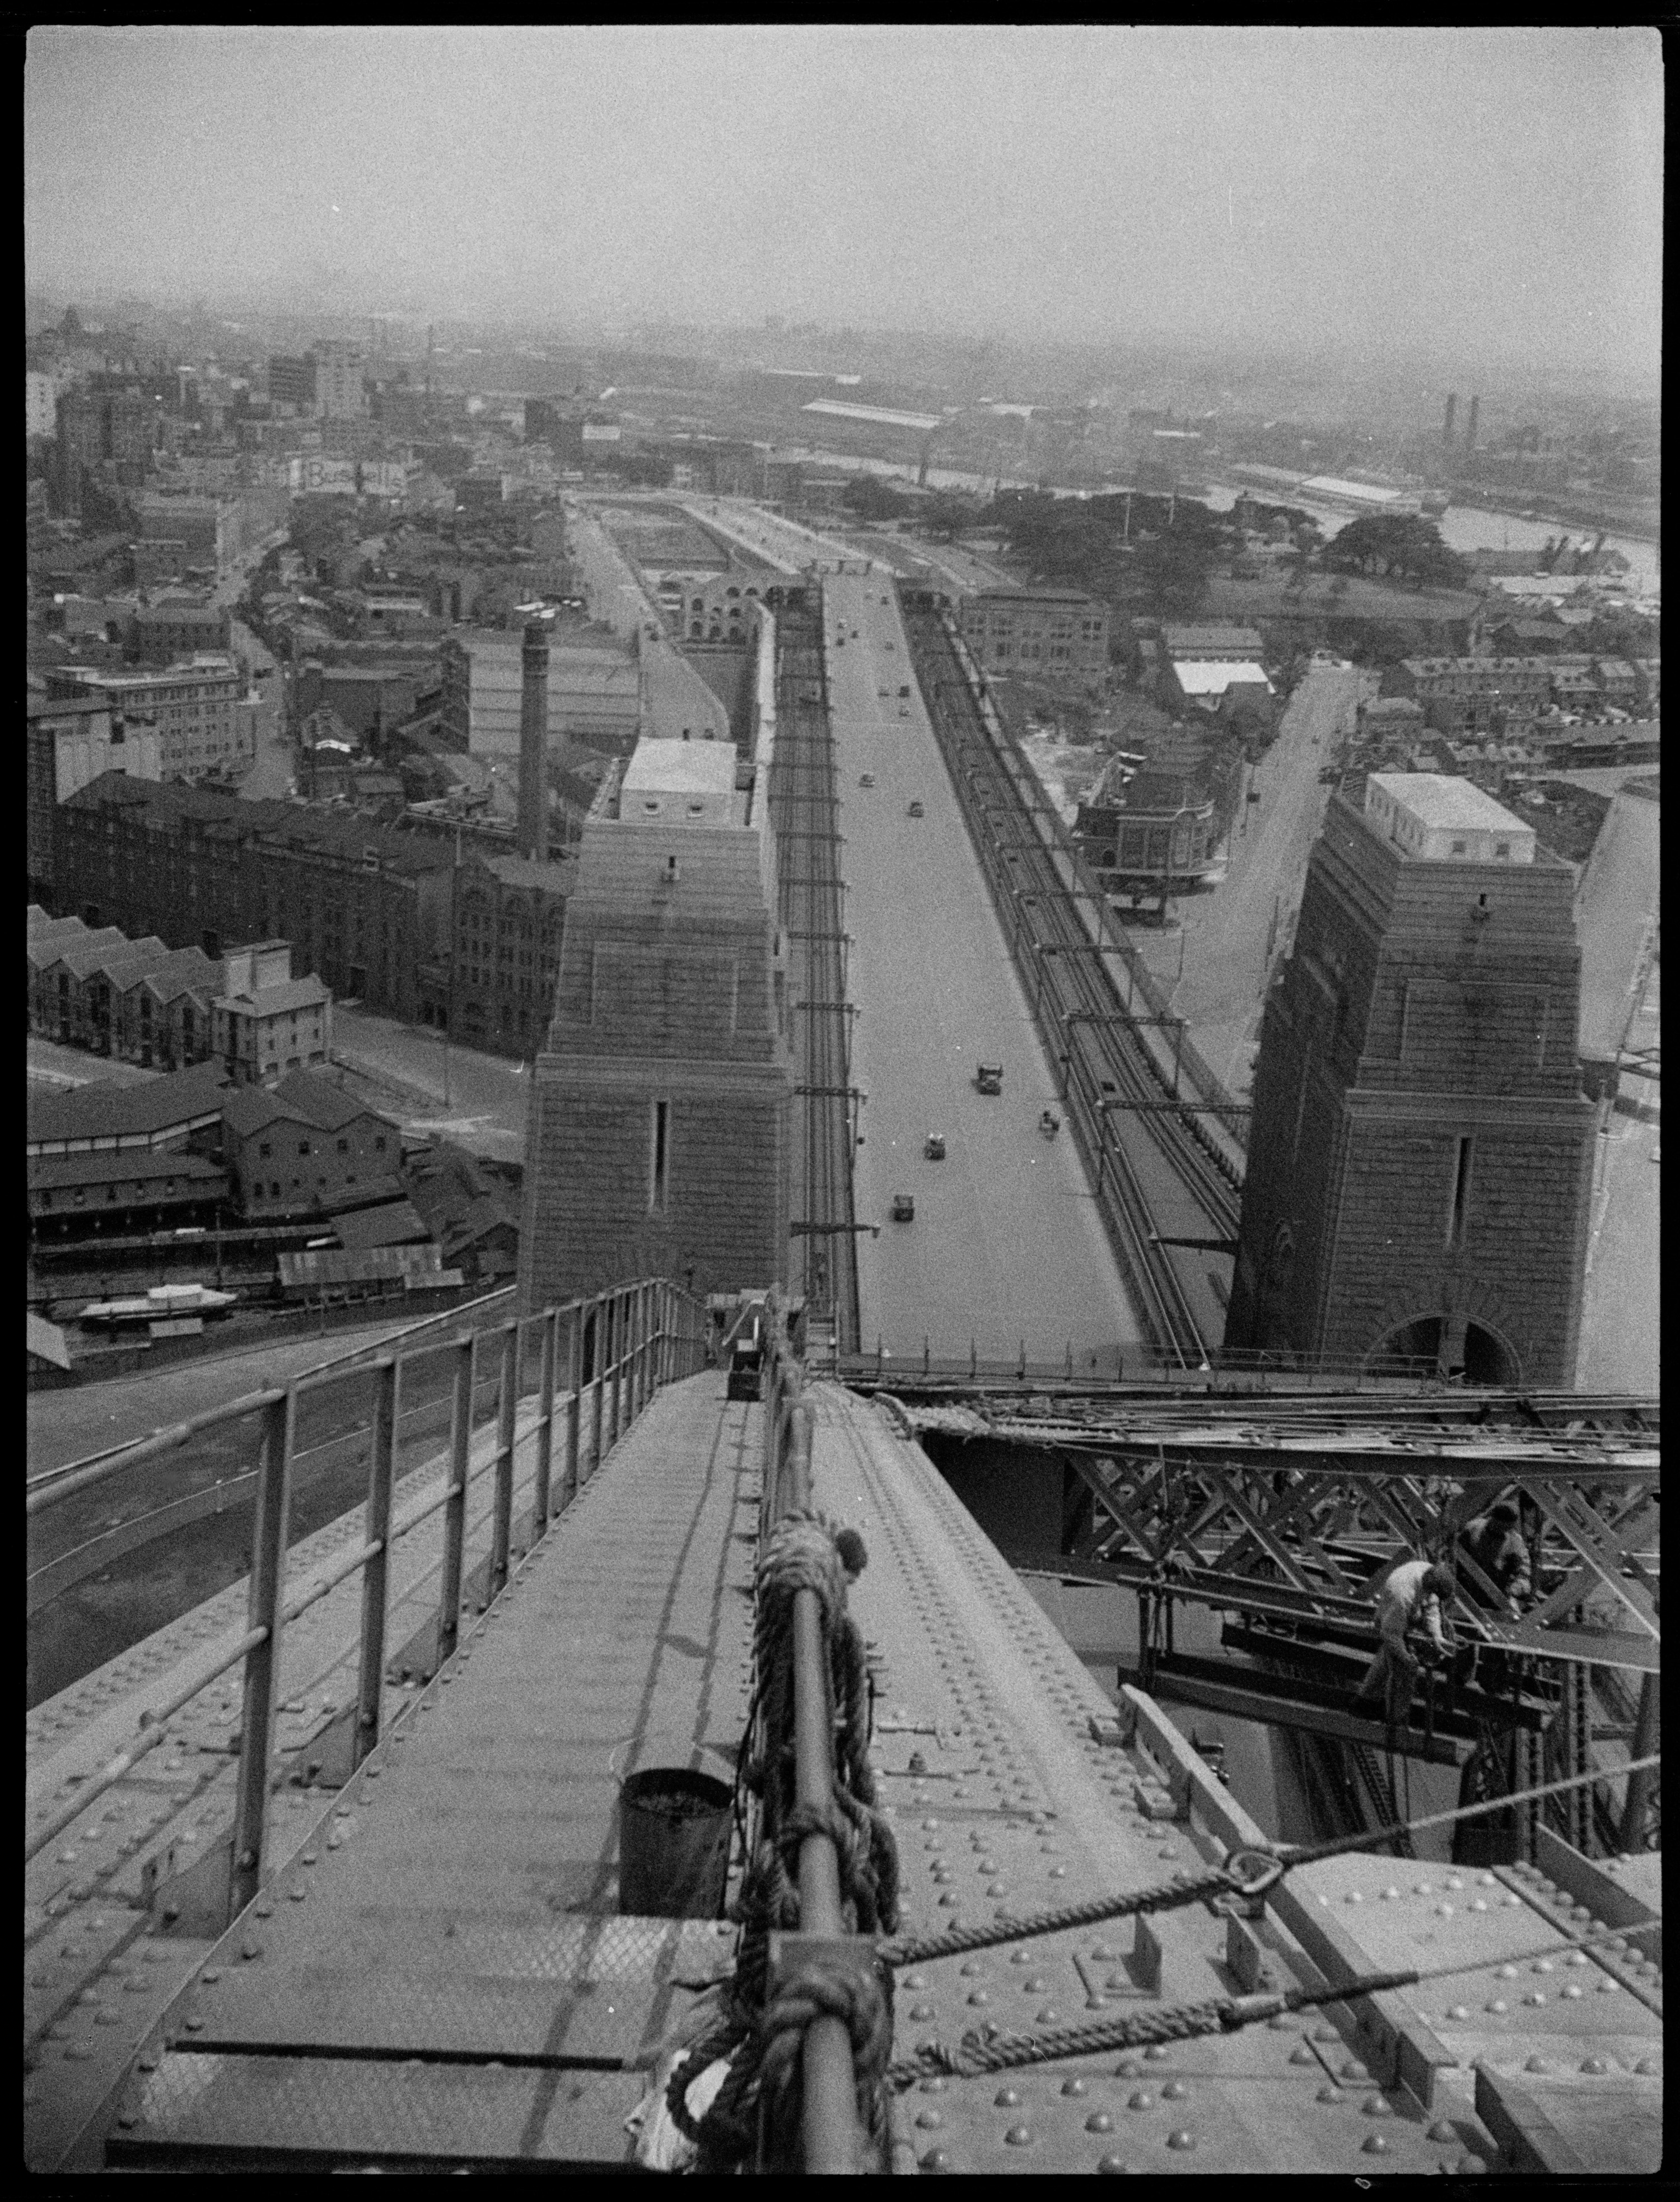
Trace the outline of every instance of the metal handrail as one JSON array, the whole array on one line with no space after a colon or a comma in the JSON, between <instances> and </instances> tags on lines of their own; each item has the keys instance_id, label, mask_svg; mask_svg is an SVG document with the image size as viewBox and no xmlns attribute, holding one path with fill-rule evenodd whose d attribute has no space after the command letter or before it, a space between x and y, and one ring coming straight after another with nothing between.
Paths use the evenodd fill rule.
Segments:
<instances>
[{"instance_id":1,"label":"metal handrail","mask_svg":"<svg viewBox=\"0 0 1680 2202\"><path fill-rule=\"evenodd\" d=\"M848 2028L842 2019L823 2014L808 2022L801 2061L804 2169L812 2174L855 2173L861 2163L853 2062ZM820 1602L814 1590L799 1589L793 1603L793 1641L795 1795L799 1806L825 1822L833 1816L835 1780L833 1709ZM779 1294L772 1294L765 1387L765 1519L771 1525L811 1503L812 1407L804 1398L804 1368L787 1341L785 1308ZM847 1934L841 1909L838 1854L831 1836L816 1828L800 1844L798 1869L801 1935L838 1940Z\"/></svg>"},{"instance_id":2,"label":"metal handrail","mask_svg":"<svg viewBox=\"0 0 1680 2202\"><path fill-rule=\"evenodd\" d=\"M205 1428L267 1408L280 1393L274 1388L255 1392L187 1419L44 1472L27 1488L27 1511L32 1514L98 1483L118 1468L138 1463L183 1443ZM502 1286L492 1293L400 1328L373 1345L349 1349L315 1365L307 1376L316 1379L355 1365L365 1365L365 1357L389 1348L395 1341L486 1309L515 1292L515 1286Z\"/></svg>"},{"instance_id":3,"label":"metal handrail","mask_svg":"<svg viewBox=\"0 0 1680 2202\"><path fill-rule=\"evenodd\" d=\"M200 1430L261 1411L264 1418L246 1628L232 1645L208 1650L180 1676L167 1699L139 1713L139 1734L26 1839L27 1864L162 1741L167 1722L209 1683L243 1661L245 1677L234 1830L227 1913L229 1922L257 1893L263 1877L282 1628L351 1575L363 1574L357 1721L351 1744L351 1773L379 1743L390 1551L397 1540L441 1508L446 1511L437 1637L439 1666L458 1641L479 1333L457 1336L449 1464L441 1491L426 1495L391 1519L404 1356L383 1353L336 1375L377 1374L380 1388L369 1469L366 1534L358 1546L312 1575L288 1599L284 1591L298 1400L322 1374L309 1371L284 1387L248 1396L124 1450L124 1460L156 1456ZM592 1475L611 1445L664 1384L692 1373L706 1360L706 1308L692 1293L665 1280L645 1280L500 1325L490 1594L504 1584L510 1557L515 1455L521 1443L537 1443L532 1528L537 1537L580 1490L582 1396L593 1392ZM528 1323L542 1326L539 1414L521 1439L517 1428L521 1350ZM563 1470L557 1504L551 1475L556 1412L564 1419ZM568 1327L567 1390L558 1390L558 1334L563 1319ZM608 1389L612 1403L602 1443Z\"/></svg>"}]
</instances>

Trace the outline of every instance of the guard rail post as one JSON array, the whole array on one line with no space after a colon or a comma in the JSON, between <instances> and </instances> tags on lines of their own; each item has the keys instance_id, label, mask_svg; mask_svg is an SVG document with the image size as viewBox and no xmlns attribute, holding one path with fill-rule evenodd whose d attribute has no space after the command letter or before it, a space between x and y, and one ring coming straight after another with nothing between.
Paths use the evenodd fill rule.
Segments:
<instances>
[{"instance_id":1,"label":"guard rail post","mask_svg":"<svg viewBox=\"0 0 1680 2202\"><path fill-rule=\"evenodd\" d=\"M605 1388L605 1340L607 1324L605 1296L598 1296L592 1304L592 1342L591 1362L592 1381L591 1477L599 1471L602 1458Z\"/></svg>"},{"instance_id":2,"label":"guard rail post","mask_svg":"<svg viewBox=\"0 0 1680 2202\"><path fill-rule=\"evenodd\" d=\"M533 1497L533 1537L539 1537L545 1532L550 1517L558 1310L550 1307L542 1316L539 1403Z\"/></svg>"},{"instance_id":3,"label":"guard rail post","mask_svg":"<svg viewBox=\"0 0 1680 2202\"><path fill-rule=\"evenodd\" d=\"M376 1411L371 1447L365 1542L379 1549L365 1562L363 1574L360 1652L357 1720L350 1749L352 1773L379 1740L390 1569L390 1535L403 1363L397 1360L379 1373Z\"/></svg>"},{"instance_id":4,"label":"guard rail post","mask_svg":"<svg viewBox=\"0 0 1680 2202\"><path fill-rule=\"evenodd\" d=\"M452 1395L451 1462L445 1516L435 1670L452 1655L458 1641L463 1568L468 1490L469 1474L476 1335L472 1334L457 1340Z\"/></svg>"},{"instance_id":5,"label":"guard rail post","mask_svg":"<svg viewBox=\"0 0 1680 2202\"><path fill-rule=\"evenodd\" d=\"M561 1504L563 1510L576 1498L579 1487L581 1416L583 1314L582 1302L574 1302L569 1311L568 1336L568 1387L564 1465Z\"/></svg>"},{"instance_id":6,"label":"guard rail post","mask_svg":"<svg viewBox=\"0 0 1680 2202\"><path fill-rule=\"evenodd\" d=\"M622 1431L623 1388L628 1306L628 1295L621 1289L612 1292L610 1325L611 1390L611 1402L609 1428L609 1450L616 1445Z\"/></svg>"},{"instance_id":7,"label":"guard rail post","mask_svg":"<svg viewBox=\"0 0 1680 2202\"><path fill-rule=\"evenodd\" d=\"M498 1374L498 1421L493 1505L492 1552L486 1602L496 1598L507 1582L510 1563L516 1404L516 1362L520 1327L516 1319L504 1327Z\"/></svg>"},{"instance_id":8,"label":"guard rail post","mask_svg":"<svg viewBox=\"0 0 1680 2202\"><path fill-rule=\"evenodd\" d=\"M640 1285L631 1286L628 1296L628 1308L624 1427L628 1429L638 1420L644 1402L641 1394L642 1357L645 1341L644 1329L645 1295Z\"/></svg>"},{"instance_id":9,"label":"guard rail post","mask_svg":"<svg viewBox=\"0 0 1680 2202\"><path fill-rule=\"evenodd\" d=\"M245 1666L239 1771L227 1903L228 1923L254 1899L262 1884L267 1830L268 1775L280 1678L280 1629L296 1416L296 1391L292 1387L266 1410L253 1539L248 1627L263 1631L262 1640L247 1653Z\"/></svg>"}]
</instances>

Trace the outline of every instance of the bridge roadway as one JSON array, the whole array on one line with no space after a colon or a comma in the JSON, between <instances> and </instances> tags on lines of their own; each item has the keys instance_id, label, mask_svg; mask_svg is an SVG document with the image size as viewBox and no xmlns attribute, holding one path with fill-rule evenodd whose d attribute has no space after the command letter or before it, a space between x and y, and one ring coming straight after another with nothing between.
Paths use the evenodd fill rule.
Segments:
<instances>
[{"instance_id":1,"label":"bridge roadway","mask_svg":"<svg viewBox=\"0 0 1680 2202\"><path fill-rule=\"evenodd\" d=\"M1109 1377L1123 1352L1135 1361L1141 1335L1070 1135L1044 1139L1040 1113L1063 1108L923 706L891 574L853 570L822 576L828 681L841 803L850 998L855 1004L852 1080L867 1092L853 1173L858 1220L881 1224L881 1237L858 1241L863 1343L899 1358L934 1356L1014 1357L1024 1344L1029 1359ZM1002 1096L981 1097L974 1080L980 1061L1004 1065ZM891 1202L901 1192L915 1199L914 1222L891 1222ZM929 1133L946 1139L945 1161L923 1157Z\"/></svg>"},{"instance_id":2,"label":"bridge roadway","mask_svg":"<svg viewBox=\"0 0 1680 2202\"><path fill-rule=\"evenodd\" d=\"M32 2168L436 2169L623 2164L645 2061L728 1961L730 1929L617 1916L615 1787L632 1765L727 1763L746 1721L762 1414L705 1373L658 1394L447 1663L399 1713L355 1779L278 1847L274 1878L226 1934L183 1942L130 1929L122 1954L46 2031L26 2087L26 2139ZM989 2023L1017 2032L1204 1998L1270 1977L1283 1985L1465 1954L1485 1962L1456 1980L1117 2058L1111 2052L975 2080L927 2080L893 2104L895 2165L934 2170L1401 2173L1653 2166L1660 2110L1660 1991L1635 1940L1600 1957L1565 1953L1565 1933L1627 1915L1604 1867L1582 1908L1524 1869L1462 1874L1376 1857L1333 1860L1292 1874L1252 1924L1192 1906L1124 1930L1087 1928L925 1964L898 1980L896 2052ZM903 1930L911 1934L1068 1904L1195 1868L1259 1833L1140 1693L1111 1704L887 1410L826 1383L815 1387L814 1501L864 1534L870 1563L853 1593L878 1683L875 1760L904 1865ZM116 2053L115 2083L79 2138L63 2094L56 2119L40 2104L49 2063ZM97 1915L74 1922L91 1946L111 1933Z\"/></svg>"}]
</instances>

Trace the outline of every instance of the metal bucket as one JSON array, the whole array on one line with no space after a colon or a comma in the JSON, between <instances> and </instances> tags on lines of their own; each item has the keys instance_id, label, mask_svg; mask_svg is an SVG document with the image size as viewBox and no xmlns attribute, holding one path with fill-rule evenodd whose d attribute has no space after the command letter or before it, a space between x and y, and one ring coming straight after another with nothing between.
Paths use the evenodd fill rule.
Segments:
<instances>
[{"instance_id":1,"label":"metal bucket","mask_svg":"<svg viewBox=\"0 0 1680 2202\"><path fill-rule=\"evenodd\" d=\"M660 1917L715 1919L722 1915L726 1891L733 1819L733 1792L728 1785L710 1775L685 1769L652 1768L631 1775L620 1787L620 1913Z\"/></svg>"}]
</instances>

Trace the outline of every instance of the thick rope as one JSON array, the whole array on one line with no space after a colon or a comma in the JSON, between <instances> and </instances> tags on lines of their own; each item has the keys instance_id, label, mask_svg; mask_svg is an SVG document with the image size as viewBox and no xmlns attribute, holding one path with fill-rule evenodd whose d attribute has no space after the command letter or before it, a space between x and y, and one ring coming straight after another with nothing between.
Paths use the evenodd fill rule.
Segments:
<instances>
[{"instance_id":1,"label":"thick rope","mask_svg":"<svg viewBox=\"0 0 1680 2202\"><path fill-rule=\"evenodd\" d=\"M881 2162L886 2152L886 2067L893 2039L890 1974L883 1964L866 1976L805 1954L797 1977L769 1996L769 1934L799 1927L799 1859L802 1845L817 1834L834 1846L846 1932L873 1937L897 1928L899 1872L893 1833L877 1804L869 1757L872 1697L865 1642L846 1609L847 1577L867 1563L861 1540L811 1509L793 1510L768 1534L755 1575L757 1601L753 1715L738 1763L738 1787L759 1799L759 1834L734 1911L743 1931L720 2025L680 2062L667 2088L667 2104L677 2128L697 2145L701 2171L726 2171L760 2159L769 2168L798 2169L800 2152L799 2086L805 2032L816 2016L842 2017L852 2038L859 2126ZM792 1616L795 1597L806 1589L817 1598L834 1722L832 1802L823 1810L796 1799ZM686 2093L699 2075L721 2058L730 2067L704 2118L692 2118Z\"/></svg>"},{"instance_id":2,"label":"thick rope","mask_svg":"<svg viewBox=\"0 0 1680 2202\"><path fill-rule=\"evenodd\" d=\"M1402 1832L1411 1833L1489 1814L1606 1779L1601 1772L1569 1777L1471 1806L1457 1808L1409 1822L1395 1822L1362 1835L1274 1852L1254 1847L1229 1853L1225 1864L1194 1875L1182 1874L1155 1886L1018 1919L952 1928L942 1934L888 1945L885 1953L891 1964L900 1967L1141 1913L1175 1909L1222 1895L1262 1896L1282 1875L1299 1866L1379 1846ZM1615 1769L1618 1775L1640 1771L1660 1763L1660 1753ZM1276 1869L1255 1875L1247 1869L1255 1864Z\"/></svg>"},{"instance_id":3,"label":"thick rope","mask_svg":"<svg viewBox=\"0 0 1680 2202\"><path fill-rule=\"evenodd\" d=\"M1200 2003L1142 2011L1092 2025L1059 2028L1036 2034L970 2032L954 2051L935 2041L923 2044L911 2057L898 2060L887 2069L887 2083L899 2092L925 2076L938 2075L964 2077L1027 2065L1233 2032L1285 2012L1358 1999L1485 1969L1492 1961L1485 1956L1447 1965L1368 1974L1333 1987L1211 1999ZM1518 1964L1610 1946L1623 1936L1607 1933L1595 1937L1555 1941L1499 1960Z\"/></svg>"},{"instance_id":4,"label":"thick rope","mask_svg":"<svg viewBox=\"0 0 1680 2202\"><path fill-rule=\"evenodd\" d=\"M1182 1874L1141 1890L1111 1895L1019 1919L1005 1919L950 1928L941 1934L890 1944L884 1953L897 1968L1014 1940L1029 1939L1133 1915L1176 1908L1220 1895L1248 1892L1247 1885L1222 1866L1193 1875Z\"/></svg>"},{"instance_id":5,"label":"thick rope","mask_svg":"<svg viewBox=\"0 0 1680 2202\"><path fill-rule=\"evenodd\" d=\"M797 1979L783 1987L764 2011L758 2026L758 2071L765 2132L781 2140L781 2151L764 2168L791 2170L803 2169L799 2152L802 2069L805 2032L814 2019L828 2015L846 2022L851 2039L860 2128L877 2147L885 2132L885 2080L892 2045L890 1981L879 1967L868 1976L819 1959L808 1963Z\"/></svg>"}]
</instances>

